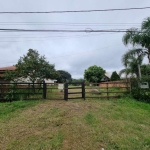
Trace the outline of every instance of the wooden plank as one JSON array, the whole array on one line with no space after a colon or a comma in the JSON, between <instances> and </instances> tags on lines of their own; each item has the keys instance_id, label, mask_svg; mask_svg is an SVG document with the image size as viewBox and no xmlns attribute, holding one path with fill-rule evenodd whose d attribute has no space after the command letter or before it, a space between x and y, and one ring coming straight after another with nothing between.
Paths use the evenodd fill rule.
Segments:
<instances>
[{"instance_id":1,"label":"wooden plank","mask_svg":"<svg viewBox=\"0 0 150 150\"><path fill-rule=\"evenodd\" d=\"M67 93L70 94L81 94L83 92L70 92L72 93Z\"/></svg>"},{"instance_id":2,"label":"wooden plank","mask_svg":"<svg viewBox=\"0 0 150 150\"><path fill-rule=\"evenodd\" d=\"M85 91L87 89L99 88L97 89L107 89L107 87L91 87L89 88L85 87ZM109 89L114 88L131 88L129 87L109 87Z\"/></svg>"},{"instance_id":3,"label":"wooden plank","mask_svg":"<svg viewBox=\"0 0 150 150\"><path fill-rule=\"evenodd\" d=\"M121 92L102 92L104 91L98 93L88 92L84 92L87 93L93 94L97 94L110 93L129 93L127 91Z\"/></svg>"},{"instance_id":4,"label":"wooden plank","mask_svg":"<svg viewBox=\"0 0 150 150\"><path fill-rule=\"evenodd\" d=\"M33 95L42 94L44 93L12 93L16 95L19 94L17 95L22 94L32 94ZM0 95L5 95L10 93L0 93Z\"/></svg>"},{"instance_id":5,"label":"wooden plank","mask_svg":"<svg viewBox=\"0 0 150 150\"><path fill-rule=\"evenodd\" d=\"M65 100L62 98L47 98L47 100Z\"/></svg>"},{"instance_id":6,"label":"wooden plank","mask_svg":"<svg viewBox=\"0 0 150 150\"><path fill-rule=\"evenodd\" d=\"M84 98L108 98L108 96L105 96L93 97L94 96L88 97L88 96ZM119 98L121 96L109 96L109 98Z\"/></svg>"},{"instance_id":7,"label":"wooden plank","mask_svg":"<svg viewBox=\"0 0 150 150\"><path fill-rule=\"evenodd\" d=\"M81 89L83 87L69 87L71 88L66 88L69 89Z\"/></svg>"},{"instance_id":8,"label":"wooden plank","mask_svg":"<svg viewBox=\"0 0 150 150\"><path fill-rule=\"evenodd\" d=\"M11 83L7 82L9 83L0 83L2 85L13 85L11 84L22 85L26 84L29 85L27 84L33 85L33 83L29 82L30 83L24 82ZM34 85L40 85L41 84L42 85L44 83L34 83Z\"/></svg>"},{"instance_id":9,"label":"wooden plank","mask_svg":"<svg viewBox=\"0 0 150 150\"><path fill-rule=\"evenodd\" d=\"M82 99L82 97L70 97L72 98L67 98L70 99Z\"/></svg>"},{"instance_id":10,"label":"wooden plank","mask_svg":"<svg viewBox=\"0 0 150 150\"><path fill-rule=\"evenodd\" d=\"M59 89L57 88L46 88L49 89Z\"/></svg>"},{"instance_id":11,"label":"wooden plank","mask_svg":"<svg viewBox=\"0 0 150 150\"><path fill-rule=\"evenodd\" d=\"M44 89L42 88L33 88L25 87L27 88L22 88L16 87L18 88L13 88L7 87L9 88L0 88L1 89L10 89L14 90L21 89L28 89L26 90L31 89Z\"/></svg>"}]
</instances>

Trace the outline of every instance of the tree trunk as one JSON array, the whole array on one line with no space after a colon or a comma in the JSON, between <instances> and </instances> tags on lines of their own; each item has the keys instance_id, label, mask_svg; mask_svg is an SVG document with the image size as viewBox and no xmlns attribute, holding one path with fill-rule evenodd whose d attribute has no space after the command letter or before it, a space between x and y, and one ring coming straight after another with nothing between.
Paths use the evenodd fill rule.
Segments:
<instances>
[{"instance_id":1,"label":"tree trunk","mask_svg":"<svg viewBox=\"0 0 150 150\"><path fill-rule=\"evenodd\" d=\"M149 66L150 64L150 48L148 48L148 54Z\"/></svg>"}]
</instances>

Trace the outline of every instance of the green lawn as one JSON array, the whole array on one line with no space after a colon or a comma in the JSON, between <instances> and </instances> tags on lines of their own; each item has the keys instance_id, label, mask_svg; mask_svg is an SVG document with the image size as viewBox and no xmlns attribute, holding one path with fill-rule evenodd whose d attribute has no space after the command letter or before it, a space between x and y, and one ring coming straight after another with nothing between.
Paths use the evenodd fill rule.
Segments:
<instances>
[{"instance_id":1,"label":"green lawn","mask_svg":"<svg viewBox=\"0 0 150 150\"><path fill-rule=\"evenodd\" d=\"M103 148L107 150L117 150L115 149L124 150L142 150L150 150L150 104L136 101L131 98L123 98L116 100L90 100L56 101L52 100L32 101L18 101L10 103L0 103L0 150L36 150L48 150L52 149L57 150L57 149L66 150L100 150Z\"/></svg>"}]
</instances>

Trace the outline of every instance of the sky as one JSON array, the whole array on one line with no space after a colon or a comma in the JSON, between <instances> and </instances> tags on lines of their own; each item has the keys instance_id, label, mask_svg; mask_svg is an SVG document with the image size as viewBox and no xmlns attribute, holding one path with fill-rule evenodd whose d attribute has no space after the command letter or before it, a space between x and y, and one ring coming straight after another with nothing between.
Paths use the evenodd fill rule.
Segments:
<instances>
[{"instance_id":1,"label":"sky","mask_svg":"<svg viewBox=\"0 0 150 150\"><path fill-rule=\"evenodd\" d=\"M73 78L83 78L84 70L93 65L96 65L101 67L109 73L115 71L119 72L120 70L124 68L121 62L122 55L128 50L132 48L132 46L125 47L122 42L122 38L125 33L93 33L89 32L81 33L53 33L47 32L43 33L39 32L17 32L0 32L0 67L12 66L16 64L19 58L27 53L28 49L33 49L38 50L40 55L45 55L46 59L52 64L56 64L55 65L56 70L63 70L67 71L71 74ZM56 30L65 29L67 30L72 29L76 30L81 29L86 31L93 30L118 29L128 29L132 27L140 28L141 23L145 18L150 16L150 9L145 9L143 10L117 11L103 12L77 13L46 14L0 14L0 28L3 29L9 28L18 29L58 29ZM112 0L114 1L106 0L44 0L12 0L14 1L8 0L3 1L1 0L0 11L44 11L53 11L76 10L106 9L115 8L147 7L150 6L150 0ZM144 59L145 63L148 63L148 59Z\"/></svg>"}]
</instances>

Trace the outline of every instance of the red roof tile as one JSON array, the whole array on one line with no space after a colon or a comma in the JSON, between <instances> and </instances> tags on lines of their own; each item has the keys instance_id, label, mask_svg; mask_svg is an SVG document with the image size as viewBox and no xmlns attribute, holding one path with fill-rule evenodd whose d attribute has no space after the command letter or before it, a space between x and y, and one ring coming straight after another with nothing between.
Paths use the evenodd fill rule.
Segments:
<instances>
[{"instance_id":1,"label":"red roof tile","mask_svg":"<svg viewBox=\"0 0 150 150\"><path fill-rule=\"evenodd\" d=\"M9 67L4 67L0 68L0 72L2 69L3 71L6 70L15 70L17 68L14 66L7 66Z\"/></svg>"}]
</instances>

